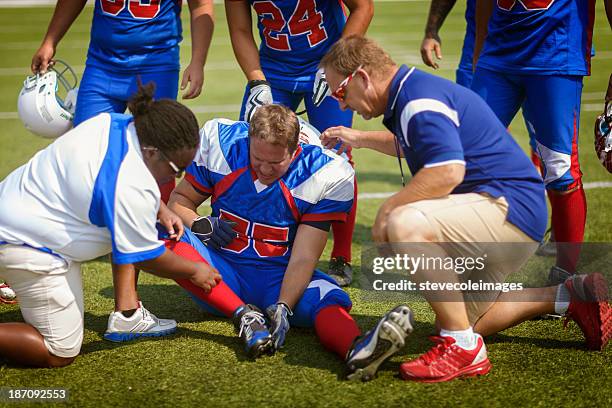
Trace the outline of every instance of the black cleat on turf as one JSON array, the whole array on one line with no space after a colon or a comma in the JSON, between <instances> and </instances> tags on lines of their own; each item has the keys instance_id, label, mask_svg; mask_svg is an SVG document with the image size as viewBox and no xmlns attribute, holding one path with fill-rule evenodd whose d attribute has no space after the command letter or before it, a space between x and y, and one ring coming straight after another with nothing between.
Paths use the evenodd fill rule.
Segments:
<instances>
[{"instance_id":1,"label":"black cleat on turf","mask_svg":"<svg viewBox=\"0 0 612 408\"><path fill-rule=\"evenodd\" d=\"M265 317L259 308L253 305L243 305L234 312L233 321L239 336L244 341L245 349L250 358L256 358L264 354L273 354L274 350L272 337L266 323Z\"/></svg>"},{"instance_id":2,"label":"black cleat on turf","mask_svg":"<svg viewBox=\"0 0 612 408\"><path fill-rule=\"evenodd\" d=\"M380 320L375 327L364 335L357 338L354 342L347 355L346 364L349 372L347 376L348 380L355 380L368 381L374 378L379 367L382 363L402 348L405 344L405 340L409 334L413 331L413 314L407 305L400 305L386 313Z\"/></svg>"},{"instance_id":3,"label":"black cleat on turf","mask_svg":"<svg viewBox=\"0 0 612 408\"><path fill-rule=\"evenodd\" d=\"M344 287L349 286L352 281L353 272L350 264L345 258L340 256L341 257L335 257L330 259L329 264L329 268L328 273L336 282L339 286Z\"/></svg>"}]
</instances>

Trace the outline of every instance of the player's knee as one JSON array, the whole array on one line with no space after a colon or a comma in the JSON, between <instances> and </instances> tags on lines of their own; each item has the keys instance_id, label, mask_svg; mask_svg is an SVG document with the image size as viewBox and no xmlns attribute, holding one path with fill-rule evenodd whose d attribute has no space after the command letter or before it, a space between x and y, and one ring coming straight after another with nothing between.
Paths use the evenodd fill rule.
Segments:
<instances>
[{"instance_id":1,"label":"player's knee","mask_svg":"<svg viewBox=\"0 0 612 408\"><path fill-rule=\"evenodd\" d=\"M47 360L47 366L50 368L58 368L67 366L71 364L76 358L76 356L72 357L61 357L50 354Z\"/></svg>"},{"instance_id":2,"label":"player's knee","mask_svg":"<svg viewBox=\"0 0 612 408\"><path fill-rule=\"evenodd\" d=\"M387 222L387 232L390 242L430 242L435 241L435 235L428 220L422 212L417 209L407 205L395 209L389 214Z\"/></svg>"}]
</instances>

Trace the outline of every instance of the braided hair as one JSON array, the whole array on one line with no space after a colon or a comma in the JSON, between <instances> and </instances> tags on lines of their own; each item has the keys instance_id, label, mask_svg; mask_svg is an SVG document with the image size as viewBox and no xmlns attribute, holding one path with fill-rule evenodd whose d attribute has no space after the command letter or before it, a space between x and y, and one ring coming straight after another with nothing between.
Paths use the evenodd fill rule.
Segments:
<instances>
[{"instance_id":1,"label":"braided hair","mask_svg":"<svg viewBox=\"0 0 612 408\"><path fill-rule=\"evenodd\" d=\"M165 152L171 152L184 149L192 149L197 147L200 139L198 122L192 111L181 103L171 99L154 100L155 83L153 82L143 85L139 78L137 91L128 102L128 107L133 116L138 137L141 144L157 148Z\"/></svg>"}]
</instances>

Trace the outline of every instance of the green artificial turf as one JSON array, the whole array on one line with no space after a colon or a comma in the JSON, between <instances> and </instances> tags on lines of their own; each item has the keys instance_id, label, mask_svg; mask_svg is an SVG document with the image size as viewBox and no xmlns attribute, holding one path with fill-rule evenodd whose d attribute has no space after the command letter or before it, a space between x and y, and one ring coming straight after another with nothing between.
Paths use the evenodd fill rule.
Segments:
<instances>
[{"instance_id":1,"label":"green artificial turf","mask_svg":"<svg viewBox=\"0 0 612 408\"><path fill-rule=\"evenodd\" d=\"M585 351L581 331L572 323L566 331L560 321L531 321L487 339L493 371L486 377L429 385L403 382L396 373L401 361L418 356L430 346L427 337L433 330L433 314L423 301L410 304L416 315L416 329L405 349L383 366L377 378L369 383L351 383L343 380L343 363L320 346L312 330L291 328L284 350L274 356L251 361L246 356L230 322L206 315L173 283L142 273L138 291L145 305L160 317L175 318L180 324L176 335L163 339L114 344L102 340L109 312L113 309L112 282L109 262L103 259L84 264L85 316L85 335L81 356L70 366L60 369L25 369L0 363L0 387L64 387L70 391L69 405L90 407L107 406L306 406L528 406L611 406L612 348L600 353ZM0 8L0 114L0 180L49 142L28 133L15 116L17 96L32 56L41 41L53 9L47 6L15 9ZM217 25L207 64L203 95L187 104L195 109L201 122L219 115L236 119L245 81L232 53L222 4L216 6ZM584 82L580 153L585 182L612 181L596 160L592 146L593 122L601 106L612 64L612 33L606 21L602 3L598 2L594 39L597 55L593 60L593 75ZM375 15L369 34L380 42L398 62L423 66L419 52L429 2L375 2ZM358 287L361 246L370 240L370 228L381 200L365 199L359 201L357 224L352 246L356 281L348 291L354 302L352 313L362 328L369 329L394 302L373 301ZM354 152L360 193L395 191L401 187L396 159L365 151ZM612 188L588 189L589 213L585 239L594 242L612 241L611 201ZM465 26L462 1L458 4L441 31L444 57L438 74L453 80L460 53ZM86 53L92 8L86 8L59 46L57 55L82 71ZM0 322L22 320L17 306L0 305ZM511 127L512 134L527 149L527 134L520 114ZM184 14L185 39L181 52L183 65L189 62L189 27ZM382 129L379 119L366 122L356 117L355 128ZM331 246L329 242L320 266L325 270Z\"/></svg>"}]
</instances>

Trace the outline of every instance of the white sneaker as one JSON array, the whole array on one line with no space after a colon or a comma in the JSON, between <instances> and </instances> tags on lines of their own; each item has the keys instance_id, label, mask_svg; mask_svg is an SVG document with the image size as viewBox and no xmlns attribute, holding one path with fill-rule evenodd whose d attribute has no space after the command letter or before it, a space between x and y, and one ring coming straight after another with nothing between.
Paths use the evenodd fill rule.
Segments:
<instances>
[{"instance_id":1,"label":"white sneaker","mask_svg":"<svg viewBox=\"0 0 612 408\"><path fill-rule=\"evenodd\" d=\"M158 337L170 335L176 331L177 324L175 320L158 318L150 312L139 301L139 307L131 317L127 318L120 312L114 312L110 314L108 322L107 330L104 335L104 339L114 342L122 342L131 340L142 337Z\"/></svg>"}]
</instances>

